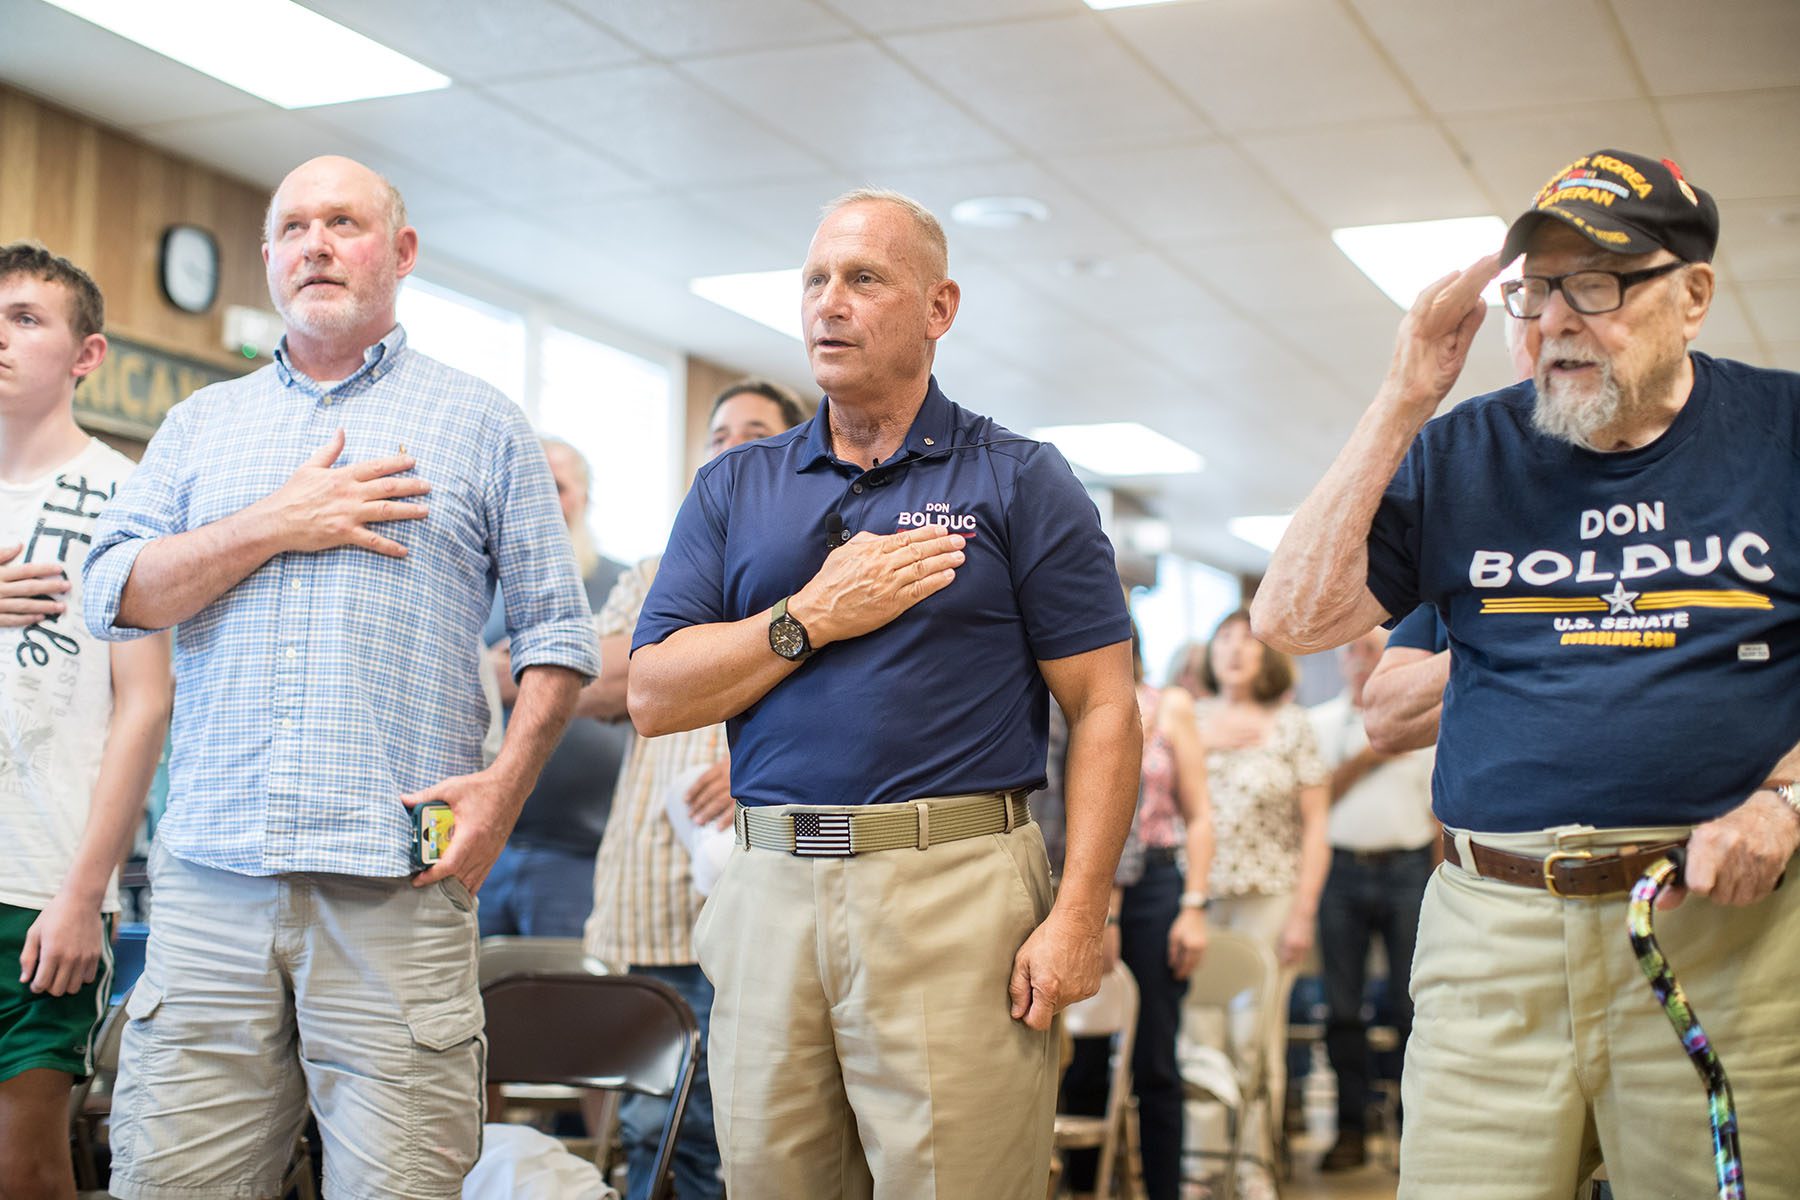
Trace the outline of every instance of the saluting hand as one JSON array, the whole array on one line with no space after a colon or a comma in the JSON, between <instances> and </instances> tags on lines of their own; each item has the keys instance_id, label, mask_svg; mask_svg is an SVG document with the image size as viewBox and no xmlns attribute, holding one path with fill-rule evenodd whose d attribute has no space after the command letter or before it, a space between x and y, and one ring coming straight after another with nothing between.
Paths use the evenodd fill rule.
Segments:
<instances>
[{"instance_id":1,"label":"saluting hand","mask_svg":"<svg viewBox=\"0 0 1800 1200\"><path fill-rule=\"evenodd\" d=\"M406 557L407 548L368 527L389 521L422 519L429 514L426 506L406 500L429 492L432 486L423 479L394 477L413 468L416 460L404 453L334 469L345 445L344 430L338 429L329 443L300 466L283 486L251 508L278 525L281 543L289 550L311 552L352 545L394 558Z\"/></svg>"},{"instance_id":2,"label":"saluting hand","mask_svg":"<svg viewBox=\"0 0 1800 1200\"><path fill-rule=\"evenodd\" d=\"M818 574L789 601L789 612L804 625L814 648L866 634L889 623L920 601L950 585L958 568L964 561L964 537L948 533L944 527L929 525L888 535L861 532L829 554Z\"/></svg>"},{"instance_id":3,"label":"saluting hand","mask_svg":"<svg viewBox=\"0 0 1800 1200\"><path fill-rule=\"evenodd\" d=\"M62 564L54 561L25 563L16 561L24 549L20 543L0 548L0 627L27 627L65 611L66 605L54 597L70 590L71 585Z\"/></svg>"},{"instance_id":4,"label":"saluting hand","mask_svg":"<svg viewBox=\"0 0 1800 1200\"><path fill-rule=\"evenodd\" d=\"M1447 275L1423 289L1402 321L1383 391L1405 406L1421 422L1432 414L1456 382L1488 307L1481 294L1502 266L1497 253L1482 258L1464 270Z\"/></svg>"}]
</instances>

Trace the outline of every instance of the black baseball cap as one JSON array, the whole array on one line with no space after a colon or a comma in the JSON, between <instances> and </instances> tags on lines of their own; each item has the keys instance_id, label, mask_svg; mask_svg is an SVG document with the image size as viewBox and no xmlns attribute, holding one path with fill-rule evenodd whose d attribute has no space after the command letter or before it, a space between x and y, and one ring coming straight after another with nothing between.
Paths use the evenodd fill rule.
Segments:
<instances>
[{"instance_id":1,"label":"black baseball cap","mask_svg":"<svg viewBox=\"0 0 1800 1200\"><path fill-rule=\"evenodd\" d=\"M1637 255L1664 247L1686 262L1710 262L1719 237L1719 212L1712 196L1688 183L1676 163L1616 150L1601 150L1575 160L1556 174L1538 191L1531 208L1511 224L1502 251L1503 266L1522 254L1533 231L1545 220L1560 219L1604 250L1624 255Z\"/></svg>"}]
</instances>

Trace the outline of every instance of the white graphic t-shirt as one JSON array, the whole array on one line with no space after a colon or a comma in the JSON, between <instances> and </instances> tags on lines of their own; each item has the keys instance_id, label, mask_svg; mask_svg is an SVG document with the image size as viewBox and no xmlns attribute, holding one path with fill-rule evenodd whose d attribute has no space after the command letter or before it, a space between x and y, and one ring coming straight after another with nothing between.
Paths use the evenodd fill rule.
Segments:
<instances>
[{"instance_id":1,"label":"white graphic t-shirt","mask_svg":"<svg viewBox=\"0 0 1800 1200\"><path fill-rule=\"evenodd\" d=\"M37 480L17 485L0 480L0 546L24 545L17 562L61 562L72 588L59 596L67 610L25 628L0 628L0 841L5 845L6 867L0 874L0 903L41 910L61 887L84 829L110 723L112 692L109 646L91 637L81 614L81 569L99 513L134 467L132 461L95 439L77 457ZM118 911L116 876L109 884L102 911Z\"/></svg>"}]
</instances>

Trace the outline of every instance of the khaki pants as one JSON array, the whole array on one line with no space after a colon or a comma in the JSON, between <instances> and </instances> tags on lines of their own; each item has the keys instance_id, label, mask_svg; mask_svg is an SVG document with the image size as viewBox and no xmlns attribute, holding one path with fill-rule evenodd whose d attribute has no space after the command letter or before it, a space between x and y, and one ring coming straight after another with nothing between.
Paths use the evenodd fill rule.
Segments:
<instances>
[{"instance_id":1,"label":"khaki pants","mask_svg":"<svg viewBox=\"0 0 1800 1200\"><path fill-rule=\"evenodd\" d=\"M1626 899L1566 900L1439 866L1425 897L1413 974L1415 1023L1405 1062L1401 1200L1565 1200L1603 1158L1619 1200L1691 1200L1717 1194L1704 1087L1641 973L1626 933ZM1748 1195L1800 1197L1800 883L1791 874L1775 895L1749 908L1726 908L1692 896L1677 911L1655 914L1657 939L1726 1067L1736 1098ZM1474 834L1474 840L1518 853L1541 854L1556 847L1548 838ZM1589 845L1620 844L1603 835Z\"/></svg>"},{"instance_id":2,"label":"khaki pants","mask_svg":"<svg viewBox=\"0 0 1800 1200\"><path fill-rule=\"evenodd\" d=\"M1057 1040L1010 1018L1008 984L1016 951L1050 910L1051 894L1042 834L1033 822L1010 832L841 859L805 859L770 850L736 848L695 929L699 962L716 987L709 1056L718 1140L731 1200L818 1200L871 1196L884 1200L1020 1200L1042 1196L1048 1177L1057 1071Z\"/></svg>"}]
</instances>

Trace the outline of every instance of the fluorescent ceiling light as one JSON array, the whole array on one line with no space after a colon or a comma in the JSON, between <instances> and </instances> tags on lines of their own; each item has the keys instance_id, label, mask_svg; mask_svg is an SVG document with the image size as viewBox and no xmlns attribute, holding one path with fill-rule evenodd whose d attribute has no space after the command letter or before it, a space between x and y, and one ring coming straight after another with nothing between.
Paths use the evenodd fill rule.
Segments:
<instances>
[{"instance_id":1,"label":"fluorescent ceiling light","mask_svg":"<svg viewBox=\"0 0 1800 1200\"><path fill-rule=\"evenodd\" d=\"M1403 309L1409 309L1422 289L1450 272L1464 269L1484 255L1497 251L1504 241L1507 225L1497 216L1477 217L1340 228L1330 235L1340 250L1391 299ZM1491 306L1501 304L1497 280L1483 294Z\"/></svg>"},{"instance_id":2,"label":"fluorescent ceiling light","mask_svg":"<svg viewBox=\"0 0 1800 1200\"><path fill-rule=\"evenodd\" d=\"M293 109L435 90L450 86L450 78L289 0L47 0L55 6L241 90L288 109Z\"/></svg>"},{"instance_id":3,"label":"fluorescent ceiling light","mask_svg":"<svg viewBox=\"0 0 1800 1200\"><path fill-rule=\"evenodd\" d=\"M1071 463L1099 476L1164 475L1196 473L1204 467L1203 458L1188 447L1136 422L1120 422L1046 427L1032 430L1031 437L1055 444Z\"/></svg>"},{"instance_id":4,"label":"fluorescent ceiling light","mask_svg":"<svg viewBox=\"0 0 1800 1200\"><path fill-rule=\"evenodd\" d=\"M801 286L799 269L790 268L772 271L732 274L695 278L690 281L689 289L692 293L797 340L802 338L800 315Z\"/></svg>"},{"instance_id":5,"label":"fluorescent ceiling light","mask_svg":"<svg viewBox=\"0 0 1800 1200\"><path fill-rule=\"evenodd\" d=\"M1114 9L1145 6L1174 2L1174 0L1084 0L1091 9L1104 11Z\"/></svg>"},{"instance_id":6,"label":"fluorescent ceiling light","mask_svg":"<svg viewBox=\"0 0 1800 1200\"><path fill-rule=\"evenodd\" d=\"M1291 514L1234 517L1229 520L1228 529L1231 534L1272 554L1292 519Z\"/></svg>"}]
</instances>

